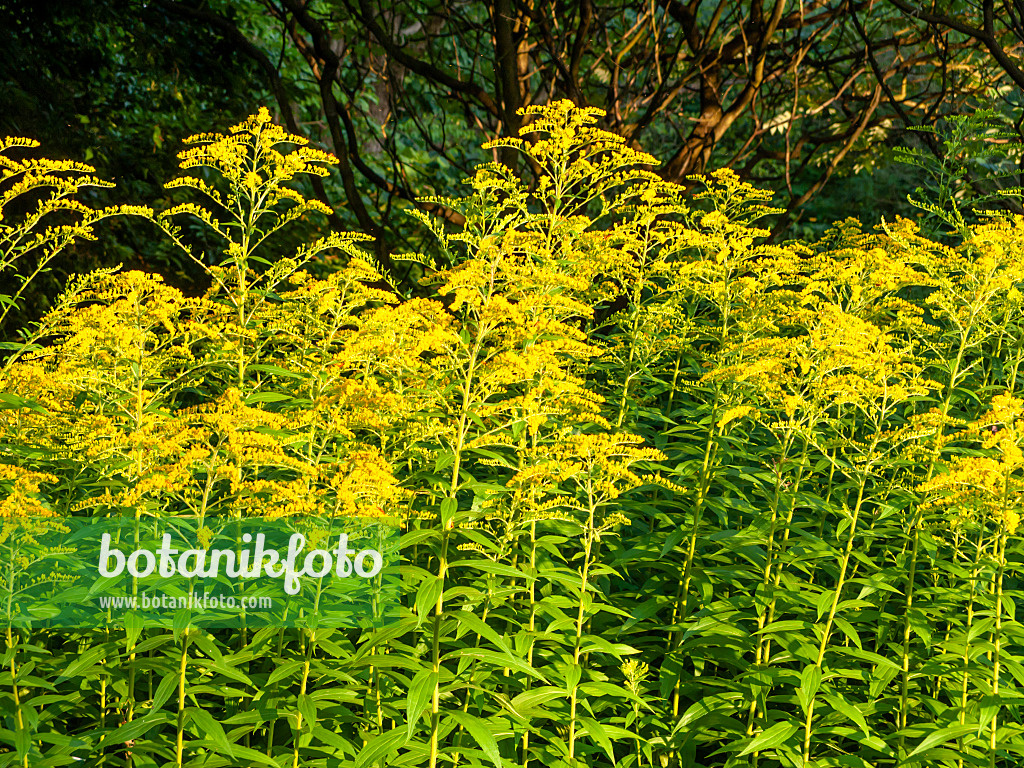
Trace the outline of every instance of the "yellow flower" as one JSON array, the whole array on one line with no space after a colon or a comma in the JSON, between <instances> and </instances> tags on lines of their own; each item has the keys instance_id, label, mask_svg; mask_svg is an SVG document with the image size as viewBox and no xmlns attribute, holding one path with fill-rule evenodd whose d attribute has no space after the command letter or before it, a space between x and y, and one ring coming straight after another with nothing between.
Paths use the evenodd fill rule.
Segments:
<instances>
[{"instance_id":1,"label":"yellow flower","mask_svg":"<svg viewBox=\"0 0 1024 768\"><path fill-rule=\"evenodd\" d=\"M1006 509L1003 516L1003 521L1007 531L1011 535L1015 533L1020 523L1020 515L1014 510Z\"/></svg>"},{"instance_id":2,"label":"yellow flower","mask_svg":"<svg viewBox=\"0 0 1024 768\"><path fill-rule=\"evenodd\" d=\"M719 428L720 432L724 433L726 426L731 422L742 418L746 416L754 410L752 406L746 405L741 405L729 409L724 412L719 420Z\"/></svg>"},{"instance_id":3,"label":"yellow flower","mask_svg":"<svg viewBox=\"0 0 1024 768\"><path fill-rule=\"evenodd\" d=\"M795 415L796 410L800 407L803 401L802 398L797 395L786 395L783 399L785 414L791 418Z\"/></svg>"}]
</instances>

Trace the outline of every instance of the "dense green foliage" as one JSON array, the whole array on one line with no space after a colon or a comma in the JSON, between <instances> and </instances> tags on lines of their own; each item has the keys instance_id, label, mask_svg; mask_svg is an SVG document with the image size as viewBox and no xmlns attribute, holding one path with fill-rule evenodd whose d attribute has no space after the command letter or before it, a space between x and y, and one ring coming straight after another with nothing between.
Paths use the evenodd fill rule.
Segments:
<instances>
[{"instance_id":1,"label":"dense green foliage","mask_svg":"<svg viewBox=\"0 0 1024 768\"><path fill-rule=\"evenodd\" d=\"M0 266L27 274L106 215L148 216L211 281L204 296L187 298L154 274L101 270L74 280L41 323L23 328L0 373L0 546L11 564L0 583L12 595L19 570L9 560L27 515L183 514L388 515L402 522L405 596L399 620L378 630L161 631L138 627L100 631L6 630L0 698L0 766L95 765L176 766L780 766L1018 766L1024 751L1022 626L1015 618L1024 554L1018 530L1024 481L1024 404L1015 388L1024 354L1024 220L1000 215L963 228L949 245L928 239L906 218L868 230L853 220L838 221L818 241L764 244L770 197L724 170L692 180L703 190L692 199L648 170L655 160L593 126L600 114L562 102L525 111L533 140L506 139L491 145L521 154L533 185L498 163L478 166L467 197L435 201L466 217L455 234L424 213L445 260L421 260L429 296L402 298L358 244L365 236L335 232L284 256L273 232L325 207L290 188L297 177L324 174L334 158L283 132L263 110L226 134L193 137L175 186L199 197L156 214L142 208L96 211L67 202L93 181L86 166L11 159L27 142L0 145ZM223 248L203 253L182 224L198 221ZM17 211L19 196L53 194L36 213ZM318 277L315 262L338 267Z\"/></svg>"}]
</instances>

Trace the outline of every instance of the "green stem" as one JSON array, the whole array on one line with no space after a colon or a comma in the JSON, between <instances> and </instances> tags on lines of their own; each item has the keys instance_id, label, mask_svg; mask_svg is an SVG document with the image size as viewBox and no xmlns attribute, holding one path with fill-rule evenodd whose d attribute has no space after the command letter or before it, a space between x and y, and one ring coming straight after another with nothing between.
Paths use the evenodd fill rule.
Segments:
<instances>
[{"instance_id":1,"label":"green stem","mask_svg":"<svg viewBox=\"0 0 1024 768\"><path fill-rule=\"evenodd\" d=\"M578 672L580 677L573 685L570 692L570 715L568 749L568 755L570 762L574 759L577 719L578 690L582 677L582 670L579 665L581 652L586 595L588 587L590 562L594 535L595 504L592 483L588 483L588 519L587 526L584 536L584 562L580 573L581 585L580 595L577 610L574 647L574 673Z\"/></svg>"},{"instance_id":2,"label":"green stem","mask_svg":"<svg viewBox=\"0 0 1024 768\"><path fill-rule=\"evenodd\" d=\"M972 571L970 591L967 609L966 628L964 635L963 670L961 681L961 703L959 715L959 725L966 725L966 712L968 697L968 690L970 655L970 644L969 640L974 616L974 604L977 588L977 583L980 570L979 564L981 560L984 530L979 531L976 546L976 554L974 559L975 567ZM962 736L958 741L961 754L963 754L963 741ZM962 756L958 760L958 768L963 768L964 761Z\"/></svg>"},{"instance_id":3,"label":"green stem","mask_svg":"<svg viewBox=\"0 0 1024 768\"><path fill-rule=\"evenodd\" d=\"M268 758L272 758L274 738L277 719L271 719L267 727L266 753ZM285 629L281 628L278 633L276 659L282 659ZM279 683L275 683L273 690L275 694Z\"/></svg>"},{"instance_id":4,"label":"green stem","mask_svg":"<svg viewBox=\"0 0 1024 768\"><path fill-rule=\"evenodd\" d=\"M11 657L10 662L11 683L14 703L15 707L15 722L18 734L23 735L26 731L26 725L21 708L20 695L17 680L16 651L16 646L10 625L7 626L6 633L7 647ZM28 758L30 750L23 753L22 758L22 768L29 768Z\"/></svg>"},{"instance_id":5,"label":"green stem","mask_svg":"<svg viewBox=\"0 0 1024 768\"><path fill-rule=\"evenodd\" d=\"M307 646L306 653L303 665L300 687L299 699L306 695L311 659L313 652L315 638L311 633ZM293 748L293 759L292 768L299 768L299 751L301 734L303 726L303 716L300 709L296 714L297 722L297 726ZM310 723L310 729L312 729L314 723Z\"/></svg>"},{"instance_id":6,"label":"green stem","mask_svg":"<svg viewBox=\"0 0 1024 768\"><path fill-rule=\"evenodd\" d=\"M761 587L766 596L771 592L771 578L775 562L775 538L777 530L778 510L781 499L784 466L793 441L793 434L790 430L785 437L775 470L775 484L770 513L770 522ZM775 604L775 599L773 594L767 607L758 613L758 644L755 654L755 668L759 671L767 664L769 641L761 632L771 619L771 612ZM757 697L753 696L748 710L747 737L752 736L757 710ZM760 752L754 752L752 756L752 764L754 768L758 765ZM804 458L806 457L807 448L805 443ZM789 521L787 518L787 534ZM755 596L755 610L757 605ZM795 507L795 502L791 507Z\"/></svg>"},{"instance_id":7,"label":"green stem","mask_svg":"<svg viewBox=\"0 0 1024 768\"><path fill-rule=\"evenodd\" d=\"M534 634L535 630L536 610L535 585L537 540L536 535L536 521L530 523L530 573L531 577L528 586L529 609L528 634L530 639L527 651L527 665L532 668L535 642ZM525 728L523 733L521 749L521 763L523 768L528 768L530 760L529 755L529 728Z\"/></svg>"},{"instance_id":8,"label":"green stem","mask_svg":"<svg viewBox=\"0 0 1024 768\"><path fill-rule=\"evenodd\" d=\"M183 752L184 734L186 673L188 656L189 636L189 630L185 628L182 632L180 663L178 677L178 706L176 728L176 758L175 767L180 768L183 764Z\"/></svg>"},{"instance_id":9,"label":"green stem","mask_svg":"<svg viewBox=\"0 0 1024 768\"><path fill-rule=\"evenodd\" d=\"M687 553L672 619L672 624L681 624L688 616L689 590L692 574L692 568L695 557L698 535L704 503L711 479L712 471L712 460L717 448L717 443L714 439L716 418L718 410L720 390L716 387L712 408L695 503L693 519L688 541ZM680 680L677 680L673 693L673 717L679 717ZM675 649L681 641L682 633L681 628L672 633L669 643L669 649Z\"/></svg>"},{"instance_id":10,"label":"green stem","mask_svg":"<svg viewBox=\"0 0 1024 768\"><path fill-rule=\"evenodd\" d=\"M904 610L903 643L901 655L901 688L898 721L899 740L898 745L898 755L905 755L905 732L907 727L909 710L909 689L910 671L909 667L911 634L911 612L913 604L919 552L921 508L917 506L911 523L913 533L908 574L906 584L906 594ZM932 478L941 452L943 432L966 346L966 334L950 370L950 380L940 412L940 418L926 477L925 482Z\"/></svg>"},{"instance_id":11,"label":"green stem","mask_svg":"<svg viewBox=\"0 0 1024 768\"><path fill-rule=\"evenodd\" d=\"M441 583L441 589L435 607L432 630L432 665L435 681L431 699L431 729L429 745L429 768L436 768L439 752L438 737L440 724L439 701L440 677L440 631L443 612L443 591L444 579L447 569L447 554L449 539L448 530L443 530L442 535L442 550L439 562L439 574L438 578Z\"/></svg>"},{"instance_id":12,"label":"green stem","mask_svg":"<svg viewBox=\"0 0 1024 768\"><path fill-rule=\"evenodd\" d=\"M1004 520L999 520L999 532L996 544L997 568L994 587L995 599L995 613L993 630L992 677L992 695L996 703L996 710L993 715L990 727L989 756L989 768L996 768L997 731L999 708L998 704L1001 664L1001 616L1004 572L1006 563L1005 553L1008 533ZM1011 470L1009 468L1004 475L1002 510L1004 514L1008 510L1009 484Z\"/></svg>"},{"instance_id":13,"label":"green stem","mask_svg":"<svg viewBox=\"0 0 1024 768\"><path fill-rule=\"evenodd\" d=\"M444 607L444 584L448 567L449 531L454 522L454 509L448 520L439 510L439 522L442 528L442 542L438 568L439 591L434 613L432 632L432 665L435 678L431 699L431 729L429 743L429 768L436 768L439 752L438 742L440 725L439 703L441 676L440 630ZM462 457L469 428L471 402L474 391L474 380L485 337L490 329L480 320L476 328L476 338L466 366L466 371L462 392L462 401L453 454L452 472L447 499L457 509L457 492L459 484ZM496 267L493 263L491 279L484 303L485 308L494 292L494 271Z\"/></svg>"},{"instance_id":14,"label":"green stem","mask_svg":"<svg viewBox=\"0 0 1024 768\"><path fill-rule=\"evenodd\" d=\"M846 573L851 555L859 516L863 501L867 479L866 473L862 478L859 486L857 500L851 519L850 530L842 560L841 566L828 617L824 628L816 662L816 666L821 669L841 595L845 582ZM804 767L810 765L810 751L814 705L816 698L816 692L808 701L804 727L803 760Z\"/></svg>"},{"instance_id":15,"label":"green stem","mask_svg":"<svg viewBox=\"0 0 1024 768\"><path fill-rule=\"evenodd\" d=\"M800 488L807 463L807 458L810 445L805 441L799 467L790 492L791 498L785 524L783 536L778 555L776 559L778 566L775 570L772 586L772 598L768 608L766 626L771 624L774 620L778 600L777 599L783 571L783 564L779 561L786 549L789 541L796 504L796 496ZM766 664L771 657L771 649L772 641L770 635L765 641L763 656Z\"/></svg>"}]
</instances>

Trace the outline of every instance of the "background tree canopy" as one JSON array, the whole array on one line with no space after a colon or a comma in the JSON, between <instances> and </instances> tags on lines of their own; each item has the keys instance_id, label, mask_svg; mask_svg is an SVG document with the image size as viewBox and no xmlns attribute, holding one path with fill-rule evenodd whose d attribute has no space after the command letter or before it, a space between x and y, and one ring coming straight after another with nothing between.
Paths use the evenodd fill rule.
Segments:
<instances>
[{"instance_id":1,"label":"background tree canopy","mask_svg":"<svg viewBox=\"0 0 1024 768\"><path fill-rule=\"evenodd\" d=\"M867 222L883 214L912 213L904 195L926 179L922 169L893 164L893 147L909 144L942 159L943 143L929 134L907 134L913 126L936 126L950 116L990 106L1012 136L1021 132L1021 9L1016 1L936 3L927 9L908 2L660 0L649 3L546 0L492 2L333 0L109 0L73 4L0 2L1 79L0 134L37 137L50 154L94 163L100 176L118 182L117 199L159 205L168 197L160 182L173 172L178 141L193 133L233 122L267 102L290 131L310 136L342 161L329 179L315 179L311 191L334 210L329 226L371 233L377 258L401 280L410 276L390 260L392 254L434 247L406 211L415 206L459 224L459 215L422 199L452 193L486 155L478 147L490 137L515 135L524 128L518 108L562 98L606 110L603 126L658 157L661 176L677 182L710 168L733 167L744 180L779 190L775 203L786 210L772 221L773 239L820 235L826 223L856 208ZM123 262L164 272L186 290L201 276L143 231L150 225L119 223L119 234L100 247L75 251L76 266ZM1019 155L1001 153L985 171L1012 169ZM36 289L55 291L71 265L54 264L54 278ZM507 150L494 149L492 158L515 164Z\"/></svg>"}]
</instances>

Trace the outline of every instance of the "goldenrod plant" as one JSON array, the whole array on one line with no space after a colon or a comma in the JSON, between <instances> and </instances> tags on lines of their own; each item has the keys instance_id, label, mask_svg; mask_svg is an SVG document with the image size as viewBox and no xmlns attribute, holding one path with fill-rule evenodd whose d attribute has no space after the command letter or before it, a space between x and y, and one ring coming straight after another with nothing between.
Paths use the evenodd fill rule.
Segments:
<instances>
[{"instance_id":1,"label":"goldenrod plant","mask_svg":"<svg viewBox=\"0 0 1024 768\"><path fill-rule=\"evenodd\" d=\"M328 210L299 191L302 174L325 175L335 159L278 127L265 109L223 133L191 137L175 186L197 196L152 217L211 277L205 295L187 298L155 274L110 269L76 281L8 359L0 377L0 553L13 553L6 532L30 519L126 516L141 530L157 521L194 520L209 545L208 522L265 516L319 529L354 517L390 519L400 528L402 603L383 625L342 628L311 620L297 626L157 627L8 629L0 697L0 767L54 765L300 768L422 766L591 768L1017 766L1024 758L1022 631L1016 615L1022 573L1021 514L1024 219L993 216L937 243L908 220L835 223L818 242L767 243L773 195L726 170L692 178L689 190L660 180L652 157L598 127L601 111L561 102L523 109L524 134L487 145L522 155L519 173L497 162L477 167L463 196L436 200L466 219L458 228L413 210L438 241L437 259L411 253L425 271L419 295L404 298L352 233L336 233L283 255L274 236L296 219ZM39 242L42 256L91 231L97 217L144 209L73 210L82 226ZM224 244L218 253L201 253L177 222L190 215ZM17 591L15 562L0 586Z\"/></svg>"},{"instance_id":2,"label":"goldenrod plant","mask_svg":"<svg viewBox=\"0 0 1024 768\"><path fill-rule=\"evenodd\" d=\"M78 198L88 188L110 188L114 185L95 176L95 167L73 161L19 156L39 147L39 142L29 138L0 137L0 279L15 289L12 295L0 291L0 326L22 300L29 284L48 269L52 261L77 241L97 239L94 225L103 220L118 215L150 215L152 210L144 206L115 205L100 209L92 208ZM38 327L19 329L21 342L4 342L0 349L17 352L29 349L46 334L45 328ZM55 303L54 314L58 316L89 283L88 276L70 281L65 293ZM5 363L12 361L15 355L5 355Z\"/></svg>"}]
</instances>

